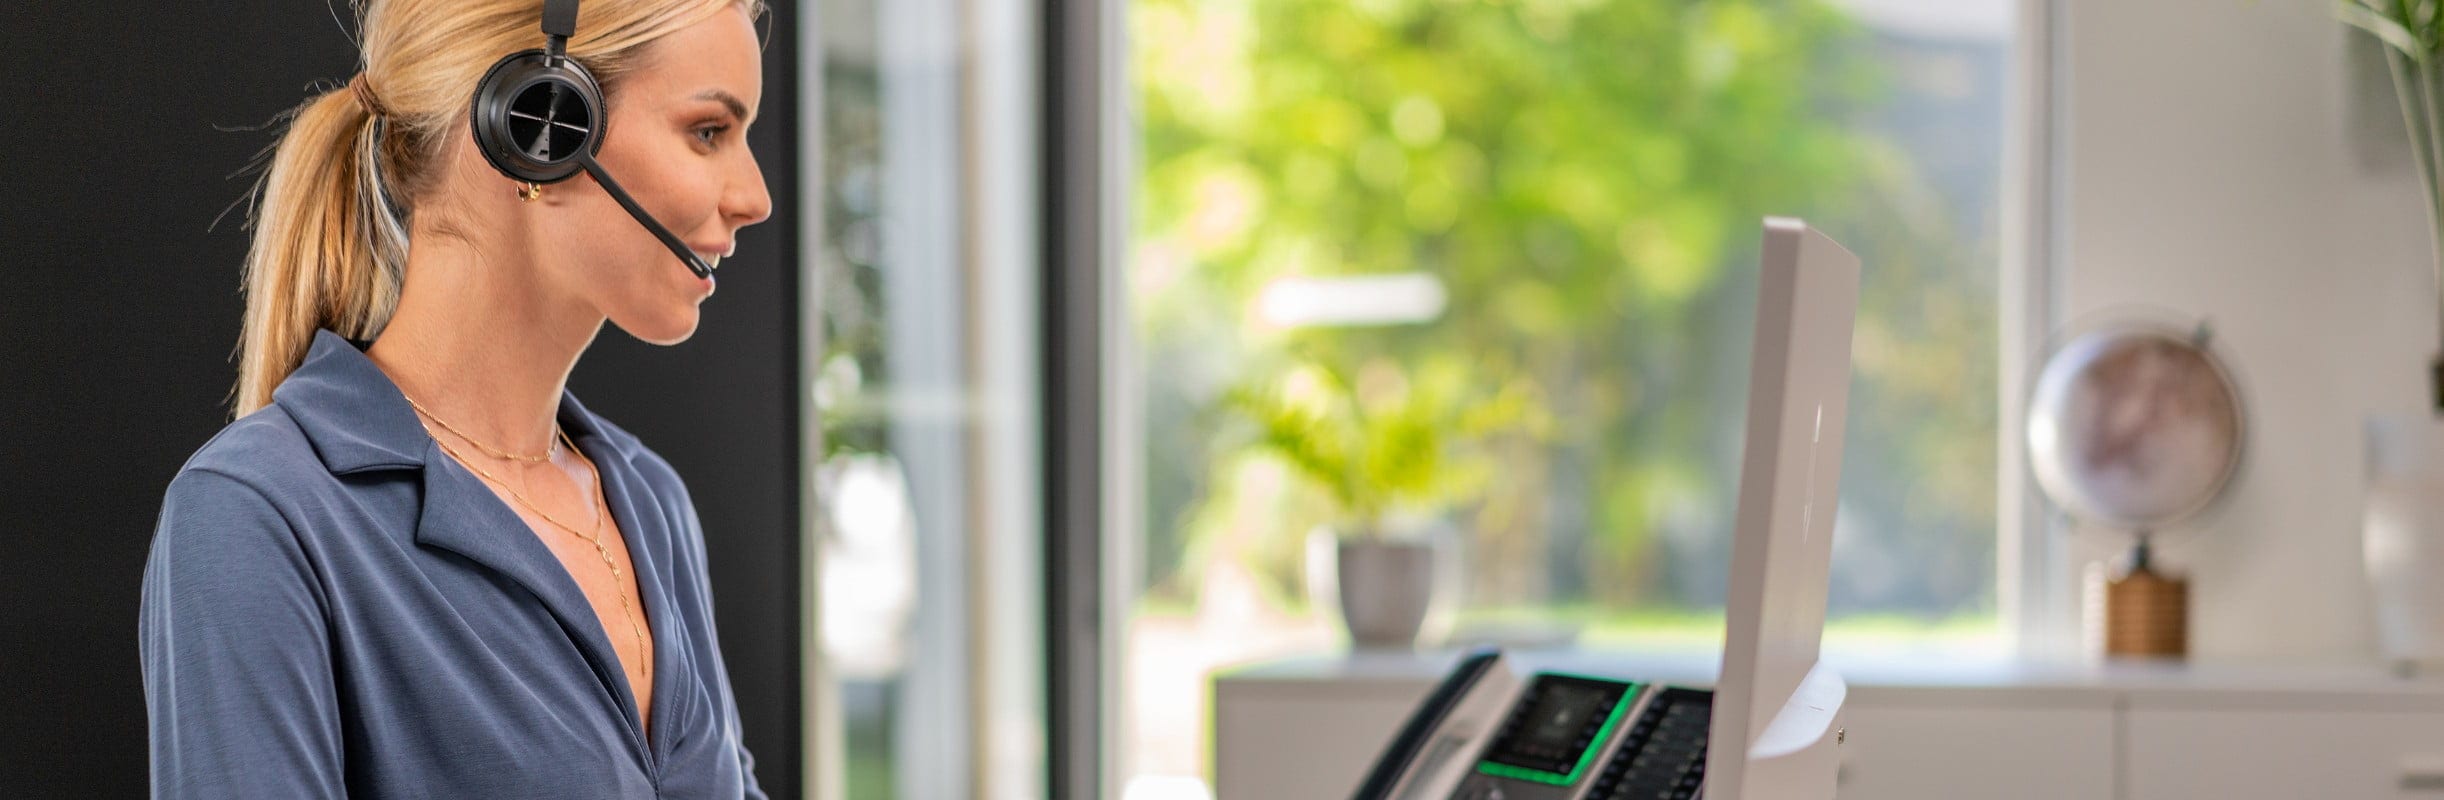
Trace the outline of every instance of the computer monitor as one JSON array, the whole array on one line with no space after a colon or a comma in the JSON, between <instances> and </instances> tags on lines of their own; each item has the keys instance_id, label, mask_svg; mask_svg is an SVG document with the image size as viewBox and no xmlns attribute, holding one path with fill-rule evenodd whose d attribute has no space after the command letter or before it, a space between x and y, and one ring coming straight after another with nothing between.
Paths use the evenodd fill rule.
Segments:
<instances>
[{"instance_id":1,"label":"computer monitor","mask_svg":"<svg viewBox=\"0 0 2444 800\"><path fill-rule=\"evenodd\" d=\"M1839 714L1846 688L1837 676L1817 665L1827 599L1832 534L1836 515L1860 270L1859 259L1829 238L1796 219L1770 218L1765 221L1743 459L1726 605L1726 642L1712 704L1704 792L1708 799L1831 797L1840 737Z\"/></svg>"},{"instance_id":2,"label":"computer monitor","mask_svg":"<svg viewBox=\"0 0 2444 800\"><path fill-rule=\"evenodd\" d=\"M1743 460L1726 605L1726 644L1713 690L1561 672L1517 673L1509 657L1493 649L1467 655L1421 703L1357 787L1356 800L1469 800L1591 797L1728 800L1832 798L1838 773L1844 683L1818 664L1840 470L1860 262L1834 242L1795 219L1767 219L1764 231Z\"/></svg>"}]
</instances>

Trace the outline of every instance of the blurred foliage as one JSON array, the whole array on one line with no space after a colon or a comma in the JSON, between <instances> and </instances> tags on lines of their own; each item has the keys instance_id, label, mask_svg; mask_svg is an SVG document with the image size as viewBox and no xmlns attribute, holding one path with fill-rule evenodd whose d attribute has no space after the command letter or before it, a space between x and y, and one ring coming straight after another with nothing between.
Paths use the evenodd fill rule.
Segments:
<instances>
[{"instance_id":1,"label":"blurred foliage","mask_svg":"<svg viewBox=\"0 0 2444 800\"><path fill-rule=\"evenodd\" d=\"M1454 358L1434 358L1414 376L1385 360L1370 362L1353 377L1322 363L1294 361L1276 377L1229 391L1224 403L1254 424L1252 443L1282 459L1293 471L1329 496L1338 517L1333 526L1344 535L1378 537L1386 534L1396 516L1432 516L1450 505L1472 501L1491 480L1497 460L1485 449L1489 439L1507 434L1540 438L1550 427L1531 383L1501 383L1493 396L1480 396L1468 373Z\"/></svg>"},{"instance_id":2,"label":"blurred foliage","mask_svg":"<svg viewBox=\"0 0 2444 800\"><path fill-rule=\"evenodd\" d=\"M1884 542L1902 565L1929 546L1957 588L1881 577L1858 600L1950 613L1991 596L1994 380L1992 248L1960 233L1891 144L1854 124L1887 94L1890 77L1863 53L1866 34L1827 4L1805 0L1132 0L1129 37L1141 134L1129 295L1147 366L1149 569L1157 590L1192 591L1196 559L1237 558L1287 591L1298 579L1296 534L1389 501L1358 498L1348 441L1394 433L1308 430L1325 418L1276 403L1256 409L1263 437L1218 435L1234 402L1245 415L1250 386L1276 385L1306 371L1346 373L1370 364L1426 365L1473 397L1536 396L1555 437L1486 437L1476 483L1436 484L1384 471L1377 476L1414 504L1451 506L1469 537L1471 592L1492 602L1701 603L1721 590L1674 565L1723 563L1744 388L1759 218L1771 214L1804 214L1868 258L1859 375L1850 467ZM1278 278L1426 271L1449 288L1447 314L1423 326L1274 329L1250 315L1251 300ZM1326 489L1307 497L1254 454L1272 453Z\"/></svg>"},{"instance_id":3,"label":"blurred foliage","mask_svg":"<svg viewBox=\"0 0 2444 800\"><path fill-rule=\"evenodd\" d=\"M882 216L880 179L884 158L880 71L871 61L834 54L823 61L823 229L813 256L816 263L802 279L816 282L820 303L810 322L821 327L821 351L812 388L825 461L844 454L890 453L890 410L868 391L889 391L894 379L889 352L885 289L891 284L881 249Z\"/></svg>"}]
</instances>

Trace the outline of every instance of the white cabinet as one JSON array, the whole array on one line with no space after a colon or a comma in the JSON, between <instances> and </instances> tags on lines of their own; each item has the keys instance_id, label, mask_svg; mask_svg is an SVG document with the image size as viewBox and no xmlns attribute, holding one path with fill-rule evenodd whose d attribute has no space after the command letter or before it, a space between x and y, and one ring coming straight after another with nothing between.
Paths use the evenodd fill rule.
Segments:
<instances>
[{"instance_id":1,"label":"white cabinet","mask_svg":"<svg viewBox=\"0 0 2444 800\"><path fill-rule=\"evenodd\" d=\"M2112 798L2112 766L2115 755L2115 712L2109 705L2057 708L1875 706L1854 704L1846 709L1848 734L1838 794L1842 800L1918 800L1922 798L1979 798L1983 800L2056 800L2060 798Z\"/></svg>"},{"instance_id":2,"label":"white cabinet","mask_svg":"<svg viewBox=\"0 0 2444 800\"><path fill-rule=\"evenodd\" d=\"M1255 683L1219 680L1214 687L1216 800L1275 798L1347 798L1358 786L1376 757L1433 686L1429 680L1351 683L1347 685Z\"/></svg>"},{"instance_id":3,"label":"white cabinet","mask_svg":"<svg viewBox=\"0 0 2444 800\"><path fill-rule=\"evenodd\" d=\"M2321 800L2391 800L2395 798L2444 798L2444 712L2159 709L2133 708L2126 712L2128 780L2124 800L2187 800L2191 798L2317 798Z\"/></svg>"},{"instance_id":4,"label":"white cabinet","mask_svg":"<svg viewBox=\"0 0 2444 800\"><path fill-rule=\"evenodd\" d=\"M2444 680L2410 680L2392 677L2373 664L2316 667L2176 664L2046 665L2007 662L1829 660L1852 687L1846 705L1842 800L2193 800L2444 800ZM1373 656L1298 659L1242 669L1214 679L1214 778L1219 800L1346 797L1391 734L1453 660L1446 655ZM1574 652L1521 655L1522 667L1699 686L1711 683L1711 658Z\"/></svg>"}]
</instances>

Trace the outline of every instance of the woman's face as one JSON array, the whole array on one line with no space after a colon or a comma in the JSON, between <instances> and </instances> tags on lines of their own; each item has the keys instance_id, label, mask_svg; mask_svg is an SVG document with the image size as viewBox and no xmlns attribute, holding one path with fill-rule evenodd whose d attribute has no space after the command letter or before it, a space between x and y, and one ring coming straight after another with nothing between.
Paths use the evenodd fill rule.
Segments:
<instances>
[{"instance_id":1,"label":"woman's face","mask_svg":"<svg viewBox=\"0 0 2444 800\"><path fill-rule=\"evenodd\" d=\"M738 230L768 218L772 201L744 134L758 110L762 86L760 48L749 15L737 5L649 45L639 67L626 74L610 100L608 134L597 159L642 207L711 265L733 250ZM713 279L699 279L587 175L581 175L545 193L567 193L565 213L552 215L570 227L551 234L573 257L558 261L553 282L573 288L614 324L638 339L662 345L685 341L697 328L700 302L713 292Z\"/></svg>"}]
</instances>

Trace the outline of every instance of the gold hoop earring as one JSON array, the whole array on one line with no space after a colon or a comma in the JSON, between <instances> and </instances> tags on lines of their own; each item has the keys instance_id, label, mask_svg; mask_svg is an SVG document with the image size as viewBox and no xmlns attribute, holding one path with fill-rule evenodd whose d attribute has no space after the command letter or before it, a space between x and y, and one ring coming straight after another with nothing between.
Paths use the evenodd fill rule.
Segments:
<instances>
[{"instance_id":1,"label":"gold hoop earring","mask_svg":"<svg viewBox=\"0 0 2444 800\"><path fill-rule=\"evenodd\" d=\"M538 200L542 195L543 189L538 183L529 182L518 185L517 192L522 202L532 202Z\"/></svg>"}]
</instances>

